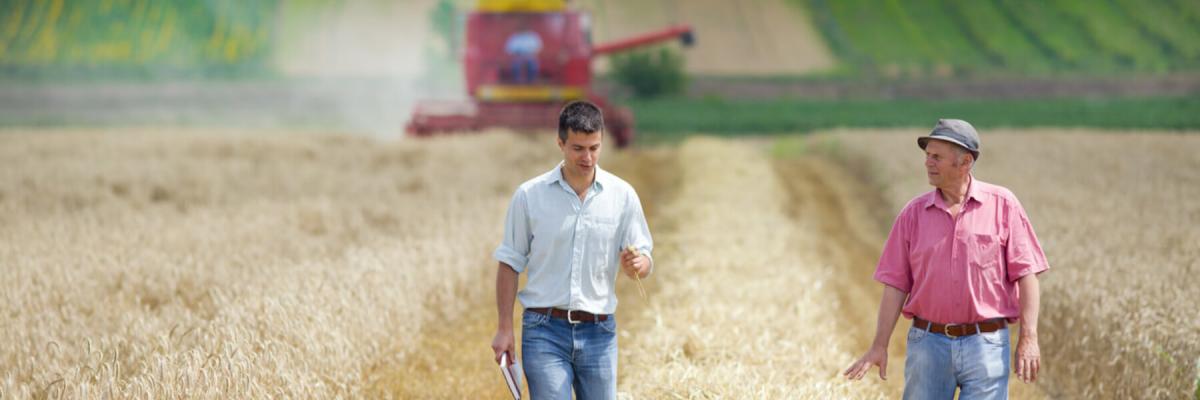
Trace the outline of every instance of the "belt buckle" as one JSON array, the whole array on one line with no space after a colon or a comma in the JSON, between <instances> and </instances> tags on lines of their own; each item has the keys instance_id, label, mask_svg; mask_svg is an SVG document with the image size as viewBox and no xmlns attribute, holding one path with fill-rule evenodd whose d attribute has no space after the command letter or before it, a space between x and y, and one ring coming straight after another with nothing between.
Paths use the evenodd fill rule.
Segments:
<instances>
[{"instance_id":1,"label":"belt buckle","mask_svg":"<svg viewBox=\"0 0 1200 400\"><path fill-rule=\"evenodd\" d=\"M573 320L571 314L571 313L576 310L569 310L571 309L567 310L567 322L572 325L577 324L583 322L582 320Z\"/></svg>"},{"instance_id":2,"label":"belt buckle","mask_svg":"<svg viewBox=\"0 0 1200 400\"><path fill-rule=\"evenodd\" d=\"M950 333L950 329L954 326L956 326L960 324L956 324L950 323L952 324L945 324L944 327L943 331L944 335L948 337L953 339L958 337Z\"/></svg>"}]
</instances>

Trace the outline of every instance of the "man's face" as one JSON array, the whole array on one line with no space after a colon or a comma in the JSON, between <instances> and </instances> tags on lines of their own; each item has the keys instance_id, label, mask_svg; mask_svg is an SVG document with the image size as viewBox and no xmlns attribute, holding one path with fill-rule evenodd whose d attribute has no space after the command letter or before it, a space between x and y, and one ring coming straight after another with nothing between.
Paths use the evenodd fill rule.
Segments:
<instances>
[{"instance_id":1,"label":"man's face","mask_svg":"<svg viewBox=\"0 0 1200 400\"><path fill-rule=\"evenodd\" d=\"M941 187L946 184L958 183L967 172L968 164L965 160L965 156L955 148L956 145L940 140L928 140L925 149L925 165L929 184L936 187Z\"/></svg>"},{"instance_id":2,"label":"man's face","mask_svg":"<svg viewBox=\"0 0 1200 400\"><path fill-rule=\"evenodd\" d=\"M590 176L594 171L600 157L602 142L602 131L591 133L585 133L569 130L566 141L559 140L558 142L564 158L564 168L568 168L574 176Z\"/></svg>"}]
</instances>

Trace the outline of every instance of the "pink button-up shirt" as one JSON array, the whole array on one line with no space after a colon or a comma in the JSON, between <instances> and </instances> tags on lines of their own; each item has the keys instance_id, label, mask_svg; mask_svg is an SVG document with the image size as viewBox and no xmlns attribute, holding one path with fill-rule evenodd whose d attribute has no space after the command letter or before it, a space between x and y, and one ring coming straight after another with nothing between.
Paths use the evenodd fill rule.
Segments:
<instances>
[{"instance_id":1,"label":"pink button-up shirt","mask_svg":"<svg viewBox=\"0 0 1200 400\"><path fill-rule=\"evenodd\" d=\"M886 243L874 276L877 281L909 294L901 312L907 318L917 317L939 323L972 323L1002 317L1014 322L1020 315L1017 280L1026 275L1047 270L1048 264L1027 215L1018 200L1008 189L972 179L964 204L957 218L953 217L937 189L917 197L907 204L896 219Z\"/></svg>"}]
</instances>

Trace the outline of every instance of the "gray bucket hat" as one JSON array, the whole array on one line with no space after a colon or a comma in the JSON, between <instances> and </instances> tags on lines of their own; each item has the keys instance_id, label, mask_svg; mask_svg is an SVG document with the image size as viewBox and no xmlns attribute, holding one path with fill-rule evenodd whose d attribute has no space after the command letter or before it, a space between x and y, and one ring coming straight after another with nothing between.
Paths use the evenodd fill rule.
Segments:
<instances>
[{"instance_id":1,"label":"gray bucket hat","mask_svg":"<svg viewBox=\"0 0 1200 400\"><path fill-rule=\"evenodd\" d=\"M977 161L980 154L979 146L980 142L978 134L973 126L964 120L954 119L940 119L928 136L919 137L917 141L918 145L921 149L925 149L929 140L933 139L940 140L952 143L964 148L972 154Z\"/></svg>"}]
</instances>

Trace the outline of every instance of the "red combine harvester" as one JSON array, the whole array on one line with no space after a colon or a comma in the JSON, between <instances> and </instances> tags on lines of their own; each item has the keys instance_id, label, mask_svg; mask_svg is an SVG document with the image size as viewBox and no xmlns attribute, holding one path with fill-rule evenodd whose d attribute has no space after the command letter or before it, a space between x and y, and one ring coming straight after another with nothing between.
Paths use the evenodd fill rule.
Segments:
<instances>
[{"instance_id":1,"label":"red combine harvester","mask_svg":"<svg viewBox=\"0 0 1200 400\"><path fill-rule=\"evenodd\" d=\"M476 131L489 128L544 129L556 126L559 110L566 101L586 99L601 107L605 115L606 133L614 138L619 148L629 145L634 137L633 113L625 107L613 106L605 98L591 91L592 58L678 38L686 47L692 44L693 38L690 26L681 25L613 42L593 45L590 40L590 22L587 13L566 8L565 0L479 0L475 9L467 15L463 60L466 88L471 101L426 101L418 103L405 131L413 136L428 136L441 133Z\"/></svg>"}]
</instances>

